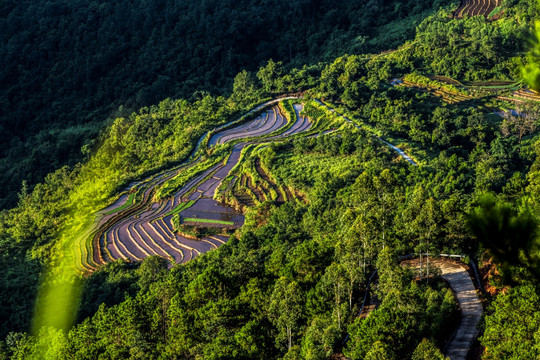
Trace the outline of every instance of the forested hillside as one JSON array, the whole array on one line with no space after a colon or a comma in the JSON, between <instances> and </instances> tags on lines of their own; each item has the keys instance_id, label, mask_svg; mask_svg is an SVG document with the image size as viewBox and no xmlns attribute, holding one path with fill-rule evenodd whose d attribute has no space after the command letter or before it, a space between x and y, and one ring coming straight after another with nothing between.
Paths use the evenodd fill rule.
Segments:
<instances>
[{"instance_id":1,"label":"forested hillside","mask_svg":"<svg viewBox=\"0 0 540 360\"><path fill-rule=\"evenodd\" d=\"M275 1L224 1L212 0L197 2L185 0L165 1L65 1L4 0L0 4L0 173L0 207L13 206L24 179L32 186L43 179L46 174L66 164L73 165L87 155L99 131L107 124L106 119L125 115L143 106L154 104L166 98L198 98L202 90L217 95L230 93L233 77L243 69L255 70L269 59L300 67L306 64L315 66L314 71L321 69L316 65L344 53L373 52L394 48L413 36L416 23L440 6L441 2L357 1L300 0L291 2Z\"/></svg>"},{"instance_id":2,"label":"forested hillside","mask_svg":"<svg viewBox=\"0 0 540 360\"><path fill-rule=\"evenodd\" d=\"M472 1L476 17L454 12L460 4L379 1L158 2L76 3L59 1L33 7L31 2L2 2L1 34L19 34L3 41L2 99L3 134L11 140L4 164L14 172L3 172L14 181L29 179L14 195L17 206L0 212L0 333L0 359L341 359L444 359L460 325L459 293L431 263L440 254L460 255L453 260L437 260L460 268L482 302L478 339L467 352L472 359L538 358L540 326L540 186L540 96L529 89L540 89L540 35L533 22L540 14L533 0L505 1L486 14ZM49 138L25 161L18 148L27 148L46 133ZM421 264L407 269L404 259ZM28 62L16 63L18 51ZM54 143L61 159L46 145Z\"/></svg>"}]
</instances>

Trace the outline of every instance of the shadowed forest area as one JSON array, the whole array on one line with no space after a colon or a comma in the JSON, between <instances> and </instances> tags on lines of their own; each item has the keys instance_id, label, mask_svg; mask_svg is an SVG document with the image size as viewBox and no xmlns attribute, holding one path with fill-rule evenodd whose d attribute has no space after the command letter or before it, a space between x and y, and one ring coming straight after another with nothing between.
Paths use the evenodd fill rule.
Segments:
<instances>
[{"instance_id":1,"label":"shadowed forest area","mask_svg":"<svg viewBox=\"0 0 540 360\"><path fill-rule=\"evenodd\" d=\"M97 135L115 117L124 116L141 107L155 104L166 98L195 98L203 96L205 91L217 96L230 93L234 76L243 69L253 71L270 59L283 62L287 68L308 65L310 71L320 71L320 64L344 53L375 52L394 48L414 35L414 29L422 18L438 9L440 2L361 1L351 0L337 2L324 0L270 1L222 1L212 0L197 2L183 0L167 1L73 1L59 0L42 2L6 0L0 4L0 107L0 208L14 205L23 179L32 187L43 179L46 174L64 165L73 165L90 154Z\"/></svg>"}]
</instances>

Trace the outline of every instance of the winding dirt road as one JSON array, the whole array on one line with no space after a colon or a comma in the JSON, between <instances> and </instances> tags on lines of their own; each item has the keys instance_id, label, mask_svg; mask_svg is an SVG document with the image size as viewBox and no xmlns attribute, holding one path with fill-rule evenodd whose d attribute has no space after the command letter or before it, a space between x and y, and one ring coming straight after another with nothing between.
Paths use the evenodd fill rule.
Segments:
<instances>
[{"instance_id":1,"label":"winding dirt road","mask_svg":"<svg viewBox=\"0 0 540 360\"><path fill-rule=\"evenodd\" d=\"M478 327L483 312L483 308L471 278L465 265L461 262L440 258L430 259L430 266L436 267L440 269L442 278L448 282L454 293L458 301L461 315L461 321L452 338L446 347L445 354L452 360L465 360L470 349L479 332ZM419 259L403 262L408 266L415 268L420 268Z\"/></svg>"}]
</instances>

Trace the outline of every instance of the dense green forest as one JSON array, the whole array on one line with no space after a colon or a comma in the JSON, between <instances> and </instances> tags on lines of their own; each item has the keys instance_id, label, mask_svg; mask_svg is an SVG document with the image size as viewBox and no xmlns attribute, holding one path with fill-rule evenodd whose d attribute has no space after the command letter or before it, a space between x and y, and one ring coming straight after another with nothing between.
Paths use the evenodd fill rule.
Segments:
<instances>
[{"instance_id":1,"label":"dense green forest","mask_svg":"<svg viewBox=\"0 0 540 360\"><path fill-rule=\"evenodd\" d=\"M353 359L444 359L442 353L459 320L458 303L447 283L434 271L428 282L400 264L399 257L407 254L438 253L465 254L465 263L477 262L485 292L478 289L485 307L475 358L492 359L540 357L540 140L538 133L540 106L534 101L516 100L523 88L521 69L532 89L538 85L538 40L526 56L538 11L533 0L504 1L494 22L483 17L454 18L451 12L458 4L384 1L184 2L137 1L113 3L4 1L0 3L1 48L2 134L3 206L16 202L16 207L0 211L0 359L326 359L339 353ZM280 94L299 92L304 96L279 105L290 119L295 116L292 104L301 103L315 130L310 135L286 138L247 147L232 174L240 180L233 186L231 177L220 199L233 205L246 197L245 222L224 245L183 264L172 264L165 258L151 255L140 262L119 260L77 277L81 292L74 323L66 328L40 327L38 291L51 283L45 269L62 262L63 249L91 242L82 235L99 211L117 200L126 187L192 160L192 153L208 168L231 154L232 143L211 147L200 137L232 120L250 121L247 111ZM153 199L166 198L188 180L180 176L166 183ZM379 302L367 318L358 316L366 294ZM404 149L416 165L406 162L379 137ZM378 272L371 292L366 286L374 269Z\"/></svg>"},{"instance_id":2,"label":"dense green forest","mask_svg":"<svg viewBox=\"0 0 540 360\"><path fill-rule=\"evenodd\" d=\"M414 35L414 28L421 19L438 8L442 2L358 1L299 0L291 2L275 1L212 1L196 2L184 0L166 1L76 1L56 0L47 2L4 0L0 4L0 161L0 209L16 204L16 193L25 179L31 187L43 180L46 174L66 164L71 166L84 158L107 119L123 116L143 106L149 106L167 98L199 98L205 90L217 96L230 93L234 76L243 69L254 71L269 59L283 62L287 66L317 65L345 53L375 52L394 48Z\"/></svg>"}]
</instances>

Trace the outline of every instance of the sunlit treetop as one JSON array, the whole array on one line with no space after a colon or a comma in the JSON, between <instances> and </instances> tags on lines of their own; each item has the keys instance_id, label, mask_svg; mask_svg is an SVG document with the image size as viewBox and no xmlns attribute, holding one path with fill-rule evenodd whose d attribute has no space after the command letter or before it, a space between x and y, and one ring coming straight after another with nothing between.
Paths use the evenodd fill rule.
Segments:
<instances>
[{"instance_id":1,"label":"sunlit treetop","mask_svg":"<svg viewBox=\"0 0 540 360\"><path fill-rule=\"evenodd\" d=\"M525 66L521 69L521 75L524 81L528 84L529 88L535 91L540 91L540 22L538 19L535 23L534 31L530 41L531 45L530 49L527 55L527 62Z\"/></svg>"}]
</instances>

